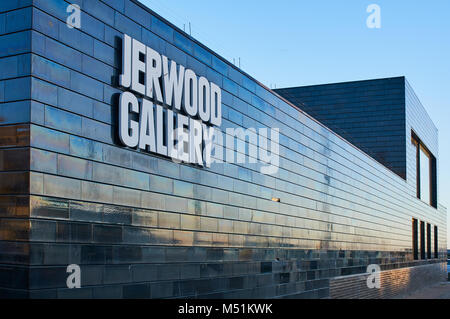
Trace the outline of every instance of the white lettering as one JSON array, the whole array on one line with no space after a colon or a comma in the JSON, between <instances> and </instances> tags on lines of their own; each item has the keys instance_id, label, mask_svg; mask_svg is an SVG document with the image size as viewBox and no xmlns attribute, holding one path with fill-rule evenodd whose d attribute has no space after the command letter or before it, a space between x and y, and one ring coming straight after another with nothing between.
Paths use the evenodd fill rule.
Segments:
<instances>
[{"instance_id":1,"label":"white lettering","mask_svg":"<svg viewBox=\"0 0 450 319\"><path fill-rule=\"evenodd\" d=\"M131 89L136 92L142 95L145 95L146 89L144 84L139 81L141 76L145 74L146 68L145 62L141 61L140 57L146 54L146 49L145 45L134 39L132 41L133 44L132 47L132 85Z\"/></svg>"},{"instance_id":2,"label":"white lettering","mask_svg":"<svg viewBox=\"0 0 450 319\"><path fill-rule=\"evenodd\" d=\"M185 129L186 126L188 126L189 120L187 117L181 114L178 114L177 119L177 143L178 157L177 157L180 161L187 162L189 161L189 151L187 145L189 136Z\"/></svg>"},{"instance_id":3,"label":"white lettering","mask_svg":"<svg viewBox=\"0 0 450 319\"><path fill-rule=\"evenodd\" d=\"M211 118L210 123L215 126L220 126L221 124L222 117L221 108L221 89L215 84L211 82L211 101L210 105L211 111Z\"/></svg>"},{"instance_id":4,"label":"white lettering","mask_svg":"<svg viewBox=\"0 0 450 319\"><path fill-rule=\"evenodd\" d=\"M171 61L170 71L168 65L168 59L166 56L162 56L163 66L164 82L165 103L169 106L173 106L176 110L180 110L181 106L183 91L183 85L185 69L184 67L180 65L178 75L177 77L177 65L175 61Z\"/></svg>"},{"instance_id":5,"label":"white lettering","mask_svg":"<svg viewBox=\"0 0 450 319\"><path fill-rule=\"evenodd\" d=\"M157 153L163 155L167 156L167 146L164 145L164 111L162 106L160 105L156 105L157 114L156 117L156 123L157 135L156 133L157 139Z\"/></svg>"},{"instance_id":6,"label":"white lettering","mask_svg":"<svg viewBox=\"0 0 450 319\"><path fill-rule=\"evenodd\" d=\"M153 98L155 93L157 101L162 103L163 101L162 93L159 80L162 74L161 57L159 53L147 46L146 57L146 93L149 98Z\"/></svg>"},{"instance_id":7,"label":"white lettering","mask_svg":"<svg viewBox=\"0 0 450 319\"><path fill-rule=\"evenodd\" d=\"M202 126L200 122L191 118L190 121L190 125L189 129L190 137L189 143L190 149L190 163L194 164L198 164L202 166L203 166L202 151L202 141L203 143L202 134Z\"/></svg>"},{"instance_id":8,"label":"white lettering","mask_svg":"<svg viewBox=\"0 0 450 319\"><path fill-rule=\"evenodd\" d=\"M138 145L139 133L139 123L135 121L129 119L129 113L139 113L139 107L137 98L130 92L123 92L120 98L119 105L119 138L123 144L129 147L135 147ZM131 104L131 110L129 109Z\"/></svg>"},{"instance_id":9,"label":"white lettering","mask_svg":"<svg viewBox=\"0 0 450 319\"><path fill-rule=\"evenodd\" d=\"M122 73L119 77L119 85L123 88L134 92L121 92L119 107L119 138L124 145L145 151L157 153L164 156L169 156L174 160L196 164L201 166L220 161L223 153L222 132L214 130L214 126L220 126L222 113L221 108L221 90L219 86L211 82L204 76L197 77L194 71L186 68L126 34L123 36L122 51ZM213 150L219 159L213 158ZM220 141L220 146L214 143Z\"/></svg>"},{"instance_id":10,"label":"white lettering","mask_svg":"<svg viewBox=\"0 0 450 319\"><path fill-rule=\"evenodd\" d=\"M203 122L209 122L211 113L211 99L210 88L208 80L204 77L200 77L199 79L198 86L198 110L200 118Z\"/></svg>"},{"instance_id":11,"label":"white lettering","mask_svg":"<svg viewBox=\"0 0 450 319\"><path fill-rule=\"evenodd\" d=\"M189 115L193 117L197 115L198 108L197 99L198 95L197 88L197 78L195 72L187 68L185 72L184 99L183 110Z\"/></svg>"},{"instance_id":12,"label":"white lettering","mask_svg":"<svg viewBox=\"0 0 450 319\"><path fill-rule=\"evenodd\" d=\"M143 99L142 103L142 107L140 117L140 129L139 148L143 150L148 150L152 152L156 152L155 141L154 116L154 107L152 103L145 99Z\"/></svg>"},{"instance_id":13,"label":"white lettering","mask_svg":"<svg viewBox=\"0 0 450 319\"><path fill-rule=\"evenodd\" d=\"M122 87L127 88L129 88L131 84L131 64L132 58L131 60L132 48L132 40L130 36L126 35L125 34L123 39L122 58L122 70L123 74L119 76L119 83Z\"/></svg>"}]
</instances>

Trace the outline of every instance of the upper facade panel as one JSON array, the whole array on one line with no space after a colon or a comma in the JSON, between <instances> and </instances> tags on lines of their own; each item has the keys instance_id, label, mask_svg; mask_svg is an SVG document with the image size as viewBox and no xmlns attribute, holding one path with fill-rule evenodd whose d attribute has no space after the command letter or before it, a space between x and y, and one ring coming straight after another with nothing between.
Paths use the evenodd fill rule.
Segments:
<instances>
[{"instance_id":1,"label":"upper facade panel","mask_svg":"<svg viewBox=\"0 0 450 319\"><path fill-rule=\"evenodd\" d=\"M404 77L359 81L279 89L274 90L335 132L342 136L401 177L406 179L405 113L405 81Z\"/></svg>"}]
</instances>

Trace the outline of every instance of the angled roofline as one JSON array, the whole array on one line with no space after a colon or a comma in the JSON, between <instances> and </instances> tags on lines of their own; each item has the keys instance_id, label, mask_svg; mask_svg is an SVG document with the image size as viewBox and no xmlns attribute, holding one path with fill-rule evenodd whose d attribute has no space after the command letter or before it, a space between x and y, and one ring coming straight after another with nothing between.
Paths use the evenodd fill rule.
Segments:
<instances>
[{"instance_id":1,"label":"angled roofline","mask_svg":"<svg viewBox=\"0 0 450 319\"><path fill-rule=\"evenodd\" d=\"M326 83L312 84L295 86L291 87L286 87L276 88L275 91L279 90L290 89L301 88L314 87L325 86L336 85L340 85L356 83L371 82L376 81L391 80L402 79L406 82L407 81L405 76L397 76L393 77L390 77L378 78L359 80L354 80L338 82Z\"/></svg>"}]
</instances>

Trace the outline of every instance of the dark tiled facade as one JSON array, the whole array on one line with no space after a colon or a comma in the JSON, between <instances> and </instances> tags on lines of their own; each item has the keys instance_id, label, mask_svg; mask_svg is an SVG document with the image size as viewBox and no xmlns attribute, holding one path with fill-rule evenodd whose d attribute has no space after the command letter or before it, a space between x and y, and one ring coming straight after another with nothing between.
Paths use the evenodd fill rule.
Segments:
<instances>
[{"instance_id":1,"label":"dark tiled facade","mask_svg":"<svg viewBox=\"0 0 450 319\"><path fill-rule=\"evenodd\" d=\"M339 134L405 179L406 175L405 102L405 77L360 81L280 89L274 90L331 129Z\"/></svg>"},{"instance_id":2,"label":"dark tiled facade","mask_svg":"<svg viewBox=\"0 0 450 319\"><path fill-rule=\"evenodd\" d=\"M82 8L81 30L66 27L68 2L61 0L12 0L0 2L0 256L0 296L5 297L98 298L251 297L255 298L288 297L317 298L330 296L330 279L339 276L364 273L368 264L379 263L384 270L416 265L441 264L445 261L446 211L442 206L436 209L415 198L414 182L401 178L334 133L159 17L130 0L71 0ZM121 42L124 32L220 86L222 90L222 132L228 127L280 127L280 168L276 175L263 175L251 165L241 164L212 165L209 169L175 163L166 158L123 147L117 135L117 123ZM439 226L439 259L412 261L411 217ZM412 93L406 96L414 107L407 107L406 125L412 125L437 155L437 135L432 124L422 121L423 108ZM82 272L80 289L66 289L68 264L79 264Z\"/></svg>"}]
</instances>

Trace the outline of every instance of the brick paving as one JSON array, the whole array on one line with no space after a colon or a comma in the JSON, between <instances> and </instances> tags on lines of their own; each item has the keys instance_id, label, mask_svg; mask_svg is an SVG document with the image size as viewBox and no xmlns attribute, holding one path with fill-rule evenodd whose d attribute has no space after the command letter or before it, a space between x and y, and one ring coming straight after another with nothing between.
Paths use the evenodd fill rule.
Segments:
<instances>
[{"instance_id":1,"label":"brick paving","mask_svg":"<svg viewBox=\"0 0 450 319\"><path fill-rule=\"evenodd\" d=\"M450 299L450 281L446 281L448 282L442 282L431 286L401 297L400 299Z\"/></svg>"}]
</instances>

